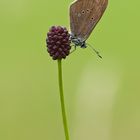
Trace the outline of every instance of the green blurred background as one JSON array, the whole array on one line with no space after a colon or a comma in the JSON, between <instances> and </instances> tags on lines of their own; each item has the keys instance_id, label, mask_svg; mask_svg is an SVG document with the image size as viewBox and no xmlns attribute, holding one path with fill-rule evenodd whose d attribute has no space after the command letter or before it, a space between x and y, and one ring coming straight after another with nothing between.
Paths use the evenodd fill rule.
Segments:
<instances>
[{"instance_id":1,"label":"green blurred background","mask_svg":"<svg viewBox=\"0 0 140 140\"><path fill-rule=\"evenodd\" d=\"M85 49L78 48L76 52L63 61L64 88L66 105L70 131L71 140L140 140L140 53L140 44L139 40L140 34L140 12L139 8L140 0L118 0L116 1L110 0L109 5L103 17L88 40L102 55L104 59L100 60L89 48ZM0 0L0 140L64 140L64 136L62 122L59 97L57 75L57 61L52 61L46 51L45 44L46 33L51 25L62 25L69 28L69 6L72 0L39 0Z\"/></svg>"}]
</instances>

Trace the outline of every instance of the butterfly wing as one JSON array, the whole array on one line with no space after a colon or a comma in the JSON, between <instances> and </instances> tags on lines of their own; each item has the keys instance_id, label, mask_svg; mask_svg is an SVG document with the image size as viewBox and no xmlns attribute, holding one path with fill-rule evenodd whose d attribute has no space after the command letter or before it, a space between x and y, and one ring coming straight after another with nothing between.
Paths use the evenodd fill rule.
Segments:
<instances>
[{"instance_id":1,"label":"butterfly wing","mask_svg":"<svg viewBox=\"0 0 140 140\"><path fill-rule=\"evenodd\" d=\"M84 41L88 38L92 31L95 27L98 22L101 18L107 6L108 2L108 0L77 0L77 1L71 4L70 9L70 25L71 31L74 36L79 38Z\"/></svg>"}]
</instances>

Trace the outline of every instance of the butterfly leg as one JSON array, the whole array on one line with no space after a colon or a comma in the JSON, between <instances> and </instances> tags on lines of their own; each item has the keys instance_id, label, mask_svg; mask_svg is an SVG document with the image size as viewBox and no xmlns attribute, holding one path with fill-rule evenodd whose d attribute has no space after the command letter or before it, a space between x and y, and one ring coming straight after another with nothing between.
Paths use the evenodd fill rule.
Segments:
<instances>
[{"instance_id":1,"label":"butterfly leg","mask_svg":"<svg viewBox=\"0 0 140 140\"><path fill-rule=\"evenodd\" d=\"M73 50L69 53L72 54L75 50L76 52L76 45L71 45L74 46L74 50Z\"/></svg>"}]
</instances>

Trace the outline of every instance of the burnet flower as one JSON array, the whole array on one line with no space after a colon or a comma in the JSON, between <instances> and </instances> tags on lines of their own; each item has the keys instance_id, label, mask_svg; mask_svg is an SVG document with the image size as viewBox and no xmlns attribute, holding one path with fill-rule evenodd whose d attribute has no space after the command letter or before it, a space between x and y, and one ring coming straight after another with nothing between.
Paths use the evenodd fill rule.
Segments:
<instances>
[{"instance_id":1,"label":"burnet flower","mask_svg":"<svg viewBox=\"0 0 140 140\"><path fill-rule=\"evenodd\" d=\"M65 59L70 53L71 46L70 45L71 41L70 40L70 35L68 31L65 27L57 26L52 26L47 34L46 42L47 48L47 50L50 55L53 59L54 60L61 59Z\"/></svg>"},{"instance_id":2,"label":"burnet flower","mask_svg":"<svg viewBox=\"0 0 140 140\"><path fill-rule=\"evenodd\" d=\"M46 43L47 50L50 55L51 56L53 60L57 60L58 64L58 77L59 89L61 105L62 115L64 128L65 136L66 140L69 140L69 134L67 120L65 108L64 98L63 87L62 70L62 59L65 59L70 53L71 45L70 47L71 42L70 35L68 31L65 27L57 26L52 26L47 34Z\"/></svg>"}]
</instances>

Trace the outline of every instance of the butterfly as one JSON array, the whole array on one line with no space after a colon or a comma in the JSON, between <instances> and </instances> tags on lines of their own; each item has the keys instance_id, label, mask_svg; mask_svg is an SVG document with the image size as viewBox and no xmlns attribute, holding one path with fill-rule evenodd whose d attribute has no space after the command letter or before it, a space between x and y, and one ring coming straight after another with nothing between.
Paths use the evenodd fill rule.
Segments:
<instances>
[{"instance_id":1,"label":"butterfly","mask_svg":"<svg viewBox=\"0 0 140 140\"><path fill-rule=\"evenodd\" d=\"M74 2L70 5L70 22L71 36L71 40L75 47L75 50L77 46L80 46L82 48L86 48L87 46L87 45L86 41L97 24L101 18L108 4L108 0L78 0ZM97 52L93 47L93 49L97 54L100 57L98 50Z\"/></svg>"}]
</instances>

